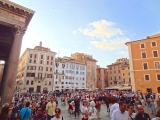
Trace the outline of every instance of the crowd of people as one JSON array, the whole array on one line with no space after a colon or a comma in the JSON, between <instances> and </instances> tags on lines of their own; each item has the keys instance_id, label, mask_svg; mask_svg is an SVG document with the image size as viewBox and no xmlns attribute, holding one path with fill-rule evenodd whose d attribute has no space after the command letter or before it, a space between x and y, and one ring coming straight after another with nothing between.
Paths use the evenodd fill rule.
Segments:
<instances>
[{"instance_id":1,"label":"crowd of people","mask_svg":"<svg viewBox=\"0 0 160 120\"><path fill-rule=\"evenodd\" d=\"M80 118L81 116L81 120L97 120L101 117L100 113L101 109L101 105L104 104L106 105L106 113L108 112L111 120L151 120L150 113L146 113L144 109L144 106L150 107L151 114L153 118L151 119L154 120L160 120L160 88L158 88L158 90L157 94L152 93L148 92L144 94L138 91L137 92L125 91L110 90L104 91L74 91L66 92L60 96L59 96L61 101L58 101L57 96L53 92L45 93L24 93L18 94L20 93L14 93L13 102L11 103L0 104L0 120L65 120L65 118L61 112L61 110L58 106L68 106L68 110L66 111L69 114L73 115L73 119Z\"/></svg>"}]
</instances>

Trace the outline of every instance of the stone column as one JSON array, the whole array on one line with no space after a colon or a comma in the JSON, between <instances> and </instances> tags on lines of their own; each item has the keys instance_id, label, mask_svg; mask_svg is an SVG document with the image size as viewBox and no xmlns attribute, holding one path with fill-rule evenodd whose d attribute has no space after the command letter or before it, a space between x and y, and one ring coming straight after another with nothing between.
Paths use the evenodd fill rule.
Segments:
<instances>
[{"instance_id":1,"label":"stone column","mask_svg":"<svg viewBox=\"0 0 160 120\"><path fill-rule=\"evenodd\" d=\"M14 38L10 51L8 58L5 62L5 66L2 80L1 88L0 90L1 94L2 104L8 102L9 104L12 100L13 93L15 88L15 84L17 72L18 65L20 52L21 48L22 39L26 29L22 27L15 25L14 28Z\"/></svg>"}]
</instances>

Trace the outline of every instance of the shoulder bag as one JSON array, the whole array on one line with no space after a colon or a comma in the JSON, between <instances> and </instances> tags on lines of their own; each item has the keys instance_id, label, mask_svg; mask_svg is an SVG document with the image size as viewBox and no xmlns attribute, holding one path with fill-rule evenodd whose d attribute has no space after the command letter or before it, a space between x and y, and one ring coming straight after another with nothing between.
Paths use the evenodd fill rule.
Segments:
<instances>
[{"instance_id":1,"label":"shoulder bag","mask_svg":"<svg viewBox=\"0 0 160 120\"><path fill-rule=\"evenodd\" d=\"M24 119L26 114L28 110L29 109L27 109L22 119L23 120Z\"/></svg>"}]
</instances>

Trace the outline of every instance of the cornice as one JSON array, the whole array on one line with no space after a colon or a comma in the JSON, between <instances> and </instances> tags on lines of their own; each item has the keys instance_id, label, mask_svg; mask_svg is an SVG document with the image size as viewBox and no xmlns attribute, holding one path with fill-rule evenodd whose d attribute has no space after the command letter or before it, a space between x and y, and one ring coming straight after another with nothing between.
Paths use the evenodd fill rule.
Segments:
<instances>
[{"instance_id":1,"label":"cornice","mask_svg":"<svg viewBox=\"0 0 160 120\"><path fill-rule=\"evenodd\" d=\"M34 14L36 12L32 10L20 5L8 0L0 0L0 3L1 1L4 5L8 5L9 7L13 7L15 10L17 8L24 11L24 12L28 12L30 14Z\"/></svg>"}]
</instances>

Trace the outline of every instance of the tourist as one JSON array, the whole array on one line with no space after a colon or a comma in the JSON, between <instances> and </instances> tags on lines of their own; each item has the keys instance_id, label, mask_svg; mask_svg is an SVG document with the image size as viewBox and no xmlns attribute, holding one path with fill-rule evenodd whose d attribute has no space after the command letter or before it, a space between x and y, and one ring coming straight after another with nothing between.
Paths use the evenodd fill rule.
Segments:
<instances>
[{"instance_id":1,"label":"tourist","mask_svg":"<svg viewBox=\"0 0 160 120\"><path fill-rule=\"evenodd\" d=\"M20 116L21 120L32 120L32 112L30 108L29 110L30 103L28 102L26 102L26 106L25 107L21 109L20 114Z\"/></svg>"},{"instance_id":2,"label":"tourist","mask_svg":"<svg viewBox=\"0 0 160 120\"><path fill-rule=\"evenodd\" d=\"M47 116L48 115L44 114L44 110L42 106L39 106L37 112L37 113L38 114L34 115L34 119L32 120L47 120Z\"/></svg>"},{"instance_id":3,"label":"tourist","mask_svg":"<svg viewBox=\"0 0 160 120\"><path fill-rule=\"evenodd\" d=\"M151 120L149 114L145 113L144 110L143 106L142 105L138 105L137 107L138 109L138 113L135 117L135 120Z\"/></svg>"},{"instance_id":4,"label":"tourist","mask_svg":"<svg viewBox=\"0 0 160 120\"><path fill-rule=\"evenodd\" d=\"M8 118L9 106L9 104L7 103L2 107L1 112L0 119L5 120L9 119Z\"/></svg>"},{"instance_id":5,"label":"tourist","mask_svg":"<svg viewBox=\"0 0 160 120\"><path fill-rule=\"evenodd\" d=\"M152 95L151 95L149 99L148 98L150 108L151 110L151 114L154 114L154 110L155 108L154 103L154 99Z\"/></svg>"},{"instance_id":6,"label":"tourist","mask_svg":"<svg viewBox=\"0 0 160 120\"><path fill-rule=\"evenodd\" d=\"M112 114L114 110L119 109L119 99L117 98L115 98L114 102L115 102L110 108L110 117L112 117Z\"/></svg>"},{"instance_id":7,"label":"tourist","mask_svg":"<svg viewBox=\"0 0 160 120\"><path fill-rule=\"evenodd\" d=\"M132 112L134 111L134 108L132 104L128 104L127 107L127 108L129 115L129 120L135 120L136 113Z\"/></svg>"},{"instance_id":8,"label":"tourist","mask_svg":"<svg viewBox=\"0 0 160 120\"><path fill-rule=\"evenodd\" d=\"M55 116L55 112L56 104L53 97L51 97L50 100L51 101L47 103L46 107L46 111L48 120L49 120Z\"/></svg>"},{"instance_id":9,"label":"tourist","mask_svg":"<svg viewBox=\"0 0 160 120\"><path fill-rule=\"evenodd\" d=\"M62 117L60 108L56 108L55 111L55 117L50 120L65 120L63 116Z\"/></svg>"},{"instance_id":10,"label":"tourist","mask_svg":"<svg viewBox=\"0 0 160 120\"><path fill-rule=\"evenodd\" d=\"M96 104L97 113L98 115L97 114L98 118L99 120L99 115L101 108L101 102L98 100L97 99Z\"/></svg>"},{"instance_id":11,"label":"tourist","mask_svg":"<svg viewBox=\"0 0 160 120\"><path fill-rule=\"evenodd\" d=\"M16 102L15 101L14 106L12 110L12 115L11 115L13 120L17 119L18 117L19 112L19 108Z\"/></svg>"},{"instance_id":12,"label":"tourist","mask_svg":"<svg viewBox=\"0 0 160 120\"><path fill-rule=\"evenodd\" d=\"M68 108L68 112L71 114L73 114L73 109L74 101L73 101L69 103Z\"/></svg>"},{"instance_id":13,"label":"tourist","mask_svg":"<svg viewBox=\"0 0 160 120\"><path fill-rule=\"evenodd\" d=\"M160 97L156 99L155 107L154 112L156 115L156 111L160 108Z\"/></svg>"},{"instance_id":14,"label":"tourist","mask_svg":"<svg viewBox=\"0 0 160 120\"><path fill-rule=\"evenodd\" d=\"M111 118L111 120L129 120L129 114L126 110L127 106L126 108L126 103L124 101L120 101L119 104L119 108L113 111Z\"/></svg>"},{"instance_id":15,"label":"tourist","mask_svg":"<svg viewBox=\"0 0 160 120\"><path fill-rule=\"evenodd\" d=\"M88 102L85 100L83 100L81 111L81 119L84 120L88 120L88 110L89 112L87 105L88 107Z\"/></svg>"},{"instance_id":16,"label":"tourist","mask_svg":"<svg viewBox=\"0 0 160 120\"><path fill-rule=\"evenodd\" d=\"M160 108L156 111L156 115L155 118L151 119L154 120L160 120Z\"/></svg>"},{"instance_id":17,"label":"tourist","mask_svg":"<svg viewBox=\"0 0 160 120\"><path fill-rule=\"evenodd\" d=\"M97 118L98 118L97 108L96 110L95 105L96 105L94 101L91 101L90 104L89 112L88 115L89 115L89 119L87 120L91 120Z\"/></svg>"},{"instance_id":18,"label":"tourist","mask_svg":"<svg viewBox=\"0 0 160 120\"><path fill-rule=\"evenodd\" d=\"M75 111L74 112L74 116L76 119L76 114L77 112L79 117L80 104L80 99L79 101L78 96L76 96L74 102Z\"/></svg>"}]
</instances>

